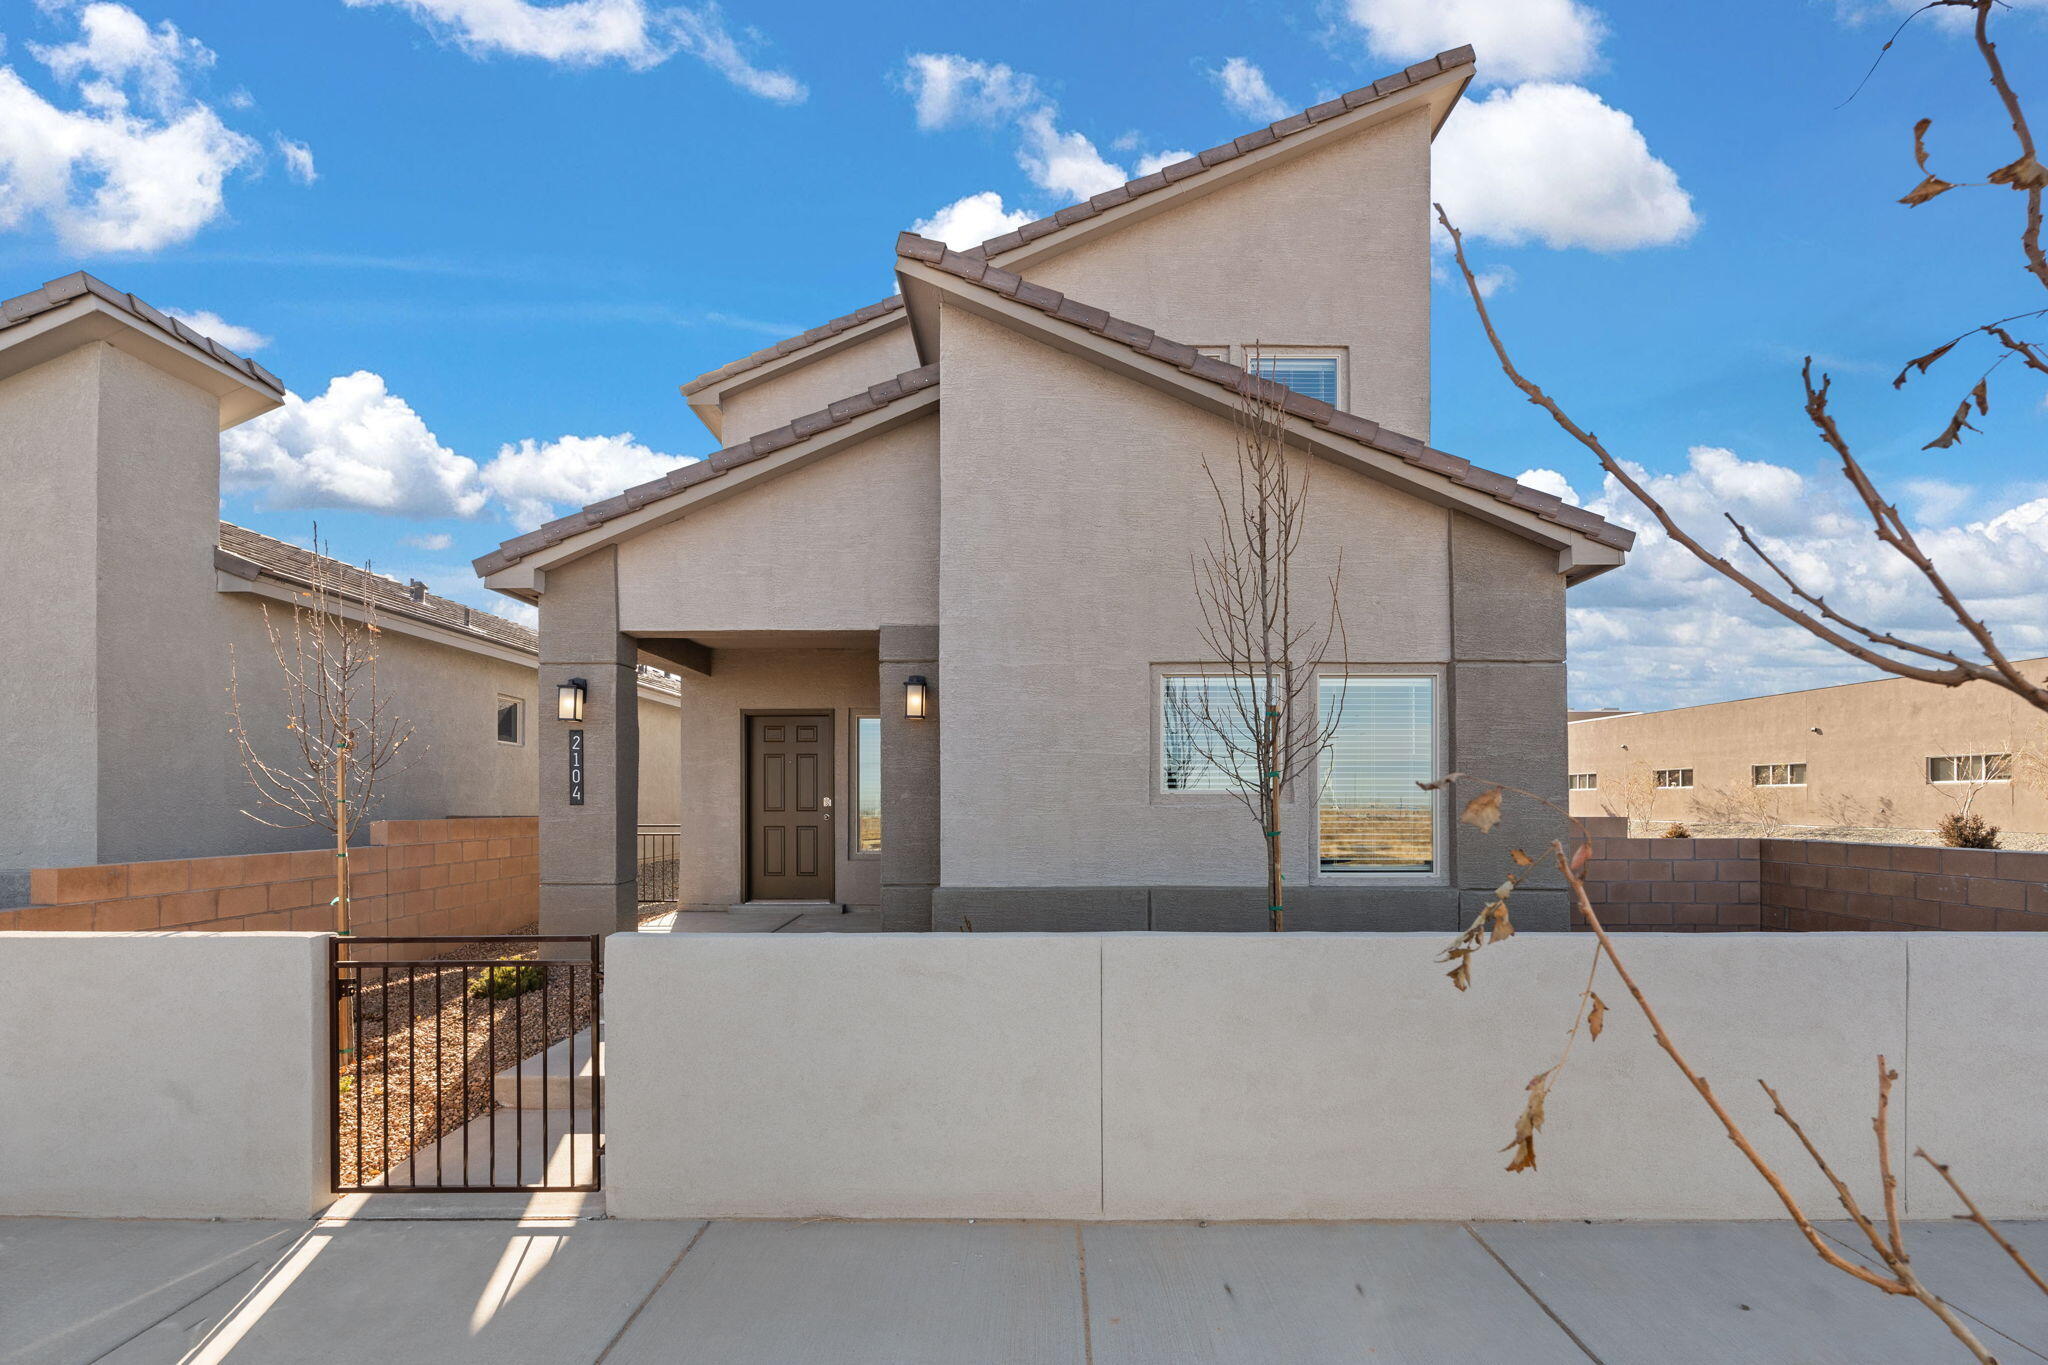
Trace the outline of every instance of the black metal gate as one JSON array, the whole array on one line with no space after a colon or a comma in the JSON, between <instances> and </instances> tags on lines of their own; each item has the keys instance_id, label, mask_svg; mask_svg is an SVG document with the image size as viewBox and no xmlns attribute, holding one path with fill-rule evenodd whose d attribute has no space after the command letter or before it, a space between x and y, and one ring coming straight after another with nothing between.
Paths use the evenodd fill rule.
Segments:
<instances>
[{"instance_id":1,"label":"black metal gate","mask_svg":"<svg viewBox=\"0 0 2048 1365\"><path fill-rule=\"evenodd\" d=\"M335 937L329 947L332 1175L335 1192L592 1191L601 1188L602 1140L601 1009L603 936L527 935L523 936Z\"/></svg>"}]
</instances>

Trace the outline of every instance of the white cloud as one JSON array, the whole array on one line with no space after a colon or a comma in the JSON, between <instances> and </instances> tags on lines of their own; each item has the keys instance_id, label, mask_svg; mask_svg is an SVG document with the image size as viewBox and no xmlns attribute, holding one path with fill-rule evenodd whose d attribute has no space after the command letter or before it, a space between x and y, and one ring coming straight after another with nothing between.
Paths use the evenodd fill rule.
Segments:
<instances>
[{"instance_id":1,"label":"white cloud","mask_svg":"<svg viewBox=\"0 0 2048 1365\"><path fill-rule=\"evenodd\" d=\"M1033 219L1034 215L1027 211L1006 209L1001 195L994 191L985 191L966 196L943 207L929 218L916 221L911 229L921 236L943 242L956 250L963 250L1010 231Z\"/></svg>"},{"instance_id":2,"label":"white cloud","mask_svg":"<svg viewBox=\"0 0 2048 1365\"><path fill-rule=\"evenodd\" d=\"M530 438L502 446L494 459L481 472L481 483L501 504L511 521L526 530L575 508L622 492L625 488L654 479L688 460L651 451L628 432L612 436L566 436L542 443Z\"/></svg>"},{"instance_id":3,"label":"white cloud","mask_svg":"<svg viewBox=\"0 0 2048 1365\"><path fill-rule=\"evenodd\" d=\"M293 140L280 134L274 139L277 150L284 160L288 174L300 184L310 185L318 179L311 148L305 143Z\"/></svg>"},{"instance_id":4,"label":"white cloud","mask_svg":"<svg viewBox=\"0 0 2048 1365\"><path fill-rule=\"evenodd\" d=\"M1274 92L1261 68L1243 57L1231 57L1213 75L1223 92L1226 104L1233 112L1258 121L1271 122L1284 117L1294 109Z\"/></svg>"},{"instance_id":5,"label":"white cloud","mask_svg":"<svg viewBox=\"0 0 2048 1365\"><path fill-rule=\"evenodd\" d=\"M325 393L308 400L292 392L282 407L222 433L222 476L226 488L258 492L268 508L342 507L414 517L472 517L482 510L488 498L477 482L477 463L445 447L407 402L389 392L382 377L364 370L332 379Z\"/></svg>"},{"instance_id":6,"label":"white cloud","mask_svg":"<svg viewBox=\"0 0 2048 1365\"><path fill-rule=\"evenodd\" d=\"M1654 156L1630 117L1579 86L1537 83L1494 92L1483 101L1462 103L1437 138L1432 156L1435 191L1461 232L1511 245L1537 240L1547 246L1619 250L1685 241L1699 224L1689 197L1671 167Z\"/></svg>"},{"instance_id":7,"label":"white cloud","mask_svg":"<svg viewBox=\"0 0 2048 1365\"><path fill-rule=\"evenodd\" d=\"M74 42L29 47L61 87L75 88L79 106L65 109L34 88L12 67L0 66L0 230L21 229L38 220L47 223L67 251L89 253L154 250L188 240L223 212L226 177L256 159L258 143L226 125L213 108L190 95L185 82L192 73L213 64L213 53L166 21L152 28L126 6L102 1L68 11L61 4L46 6L53 14L75 14L80 34Z\"/></svg>"},{"instance_id":8,"label":"white cloud","mask_svg":"<svg viewBox=\"0 0 2048 1365\"><path fill-rule=\"evenodd\" d=\"M1594 68L1605 29L1597 13L1577 0L1346 0L1344 15L1361 30L1374 57L1406 64L1470 42L1476 48L1480 78L1491 83L1579 77Z\"/></svg>"},{"instance_id":9,"label":"white cloud","mask_svg":"<svg viewBox=\"0 0 2048 1365\"><path fill-rule=\"evenodd\" d=\"M914 98L918 126L924 131L936 131L967 122L997 124L1044 102L1034 78L1014 71L1006 65L985 63L956 54L918 53L908 59L899 84Z\"/></svg>"},{"instance_id":10,"label":"white cloud","mask_svg":"<svg viewBox=\"0 0 2048 1365\"><path fill-rule=\"evenodd\" d=\"M1039 188L1079 201L1123 184L1131 177L1123 169L1102 157L1090 139L1081 133L1060 130L1055 121L1055 111L1049 107L1029 113L1020 123L1022 141L1017 154L1019 164Z\"/></svg>"},{"instance_id":11,"label":"white cloud","mask_svg":"<svg viewBox=\"0 0 2048 1365\"><path fill-rule=\"evenodd\" d=\"M253 329L228 322L216 313L205 310L186 310L167 308L166 313L231 350L247 354L263 349L271 344L272 338Z\"/></svg>"},{"instance_id":12,"label":"white cloud","mask_svg":"<svg viewBox=\"0 0 2048 1365\"><path fill-rule=\"evenodd\" d=\"M1813 686L1867 676L1872 671L1778 617L1669 540L1638 503L1610 478L1583 500L1555 470L1530 470L1521 479L1638 531L1628 565L1573 590L1569 612L1573 704L1622 704L1656 709ZM1647 477L1649 487L1692 534L1763 581L1776 581L1743 547L1721 513L1731 511L1802 584L1854 619L1934 645L1964 644L1960 631L1910 566L1874 538L1868 516L1835 476L1812 481L1795 470L1712 447L1694 447L1685 472ZM2048 654L2048 584L2038 569L2048 551L2048 498L2036 497L1988 517L1963 521L1934 517L1915 524L1920 542L1970 605L1985 615L2003 643L2018 655Z\"/></svg>"},{"instance_id":13,"label":"white cloud","mask_svg":"<svg viewBox=\"0 0 2048 1365\"><path fill-rule=\"evenodd\" d=\"M408 546L430 552L441 552L452 548L453 538L449 533L430 533L420 535L403 537L402 542Z\"/></svg>"},{"instance_id":14,"label":"white cloud","mask_svg":"<svg viewBox=\"0 0 2048 1365\"><path fill-rule=\"evenodd\" d=\"M615 61L639 71L657 66L680 51L699 58L741 89L777 102L797 104L808 96L804 85L788 73L759 67L748 58L715 2L692 7L655 7L642 0L569 0L543 5L526 0L345 0L352 8L394 4L473 55L503 54L536 58L568 65L592 65Z\"/></svg>"},{"instance_id":15,"label":"white cloud","mask_svg":"<svg viewBox=\"0 0 2048 1365\"><path fill-rule=\"evenodd\" d=\"M1163 152L1141 156L1134 166L1136 175L1140 177L1150 175L1166 166L1190 159L1195 153L1186 149L1171 149Z\"/></svg>"}]
</instances>

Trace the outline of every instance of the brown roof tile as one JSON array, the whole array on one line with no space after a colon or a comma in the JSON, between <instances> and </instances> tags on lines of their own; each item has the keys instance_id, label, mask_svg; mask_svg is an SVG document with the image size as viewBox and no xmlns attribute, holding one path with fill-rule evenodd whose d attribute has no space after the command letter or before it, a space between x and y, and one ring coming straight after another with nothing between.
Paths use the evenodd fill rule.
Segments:
<instances>
[{"instance_id":1,"label":"brown roof tile","mask_svg":"<svg viewBox=\"0 0 2048 1365\"><path fill-rule=\"evenodd\" d=\"M131 294L123 293L82 271L44 283L42 287L0 302L0 331L26 321L88 294L102 299L119 310L165 334L170 339L198 351L238 371L255 384L280 395L285 392L283 383L257 363L232 351Z\"/></svg>"},{"instance_id":2,"label":"brown roof tile","mask_svg":"<svg viewBox=\"0 0 2048 1365\"><path fill-rule=\"evenodd\" d=\"M349 564L225 521L219 524L219 550L257 567L265 575L301 586L309 585L317 562L322 579L341 597L358 602L369 600L380 614L418 620L477 636L523 652L537 652L537 634L524 625L427 592L415 600L408 585L365 568ZM233 573L239 567L231 563L221 565Z\"/></svg>"},{"instance_id":3,"label":"brown roof tile","mask_svg":"<svg viewBox=\"0 0 2048 1365\"><path fill-rule=\"evenodd\" d=\"M475 570L481 576L496 572L578 533L830 429L938 384L939 365L931 364L898 375L838 401L823 409L698 460L503 543L498 549L473 561Z\"/></svg>"},{"instance_id":4,"label":"brown roof tile","mask_svg":"<svg viewBox=\"0 0 2048 1365\"><path fill-rule=\"evenodd\" d=\"M1634 533L1514 480L1426 446L1424 442L1272 383L1289 414L1308 424L1363 443L1434 475L1443 476L1614 548L1627 550L1634 542ZM1164 362L1195 377L1235 391L1263 382L1239 367L1163 337L1039 285L1026 283L1012 291L1001 289L997 277L1016 277L991 267L979 286L1009 294L1022 304ZM942 252L935 256L925 240L905 232L899 240L900 255L925 261L967 283L975 282L957 265L958 253Z\"/></svg>"}]
</instances>

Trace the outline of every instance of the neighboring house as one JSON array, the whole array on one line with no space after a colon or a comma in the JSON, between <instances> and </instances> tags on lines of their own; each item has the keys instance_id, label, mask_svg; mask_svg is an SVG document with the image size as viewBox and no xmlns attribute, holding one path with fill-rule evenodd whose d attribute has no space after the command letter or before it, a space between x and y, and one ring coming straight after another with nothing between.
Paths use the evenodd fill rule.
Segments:
<instances>
[{"instance_id":1,"label":"neighboring house","mask_svg":"<svg viewBox=\"0 0 2048 1365\"><path fill-rule=\"evenodd\" d=\"M248 723L259 745L285 746L278 675L260 607L285 624L309 573L309 552L219 520L219 432L283 402L278 379L140 301L79 273L0 304L0 735L0 906L24 902L29 868L317 847L317 833L267 828L239 812L253 800L227 726L230 650L238 662ZM533 814L536 782L536 637L527 627L330 560L326 569L348 596L373 595L383 628L379 684L393 711L416 726L418 761L388 783L379 818ZM678 710L672 684L640 691L657 758L672 748ZM673 769L651 773L647 818L673 820Z\"/></svg>"},{"instance_id":2,"label":"neighboring house","mask_svg":"<svg viewBox=\"0 0 2048 1365\"><path fill-rule=\"evenodd\" d=\"M1645 820L1932 829L1943 816L1966 808L2014 832L2048 833L2048 718L2007 691L1981 682L1949 688L1908 679L1889 678L1656 712L1623 713L1574 721L1569 728L1571 811L1575 816L1616 815ZM2036 678L2048 673L2048 658L2017 661L2022 671Z\"/></svg>"},{"instance_id":3,"label":"neighboring house","mask_svg":"<svg viewBox=\"0 0 2048 1365\"><path fill-rule=\"evenodd\" d=\"M1429 144L1474 71L1461 48L963 252L904 234L894 264L901 293L701 377L683 389L725 449L511 541L476 565L491 587L539 605L543 690L582 677L589 702L583 725L542 721L543 922L551 932L630 927L636 742L614 700L644 653L682 672L682 903L721 907L754 899L879 906L887 927L990 930L1264 927L1262 836L1231 794L1174 778L1160 719L1165 690L1210 669L1189 571L1217 517L1202 462L1234 460L1234 418L1248 344L1289 384L1294 436L1319 462L1299 574L1321 586L1342 549L1347 657L1316 660L1322 697L1347 696L1342 735L1319 780L1296 783L1283 820L1293 927L1446 929L1481 905L1519 845L1538 849L1558 827L1526 805L1484 835L1415 783L1454 768L1556 794L1565 790L1564 599L1567 585L1621 564L1631 535L1553 497L1429 447ZM554 780L573 732L587 745L591 798L572 807ZM1526 922L1566 927L1561 895L1535 890Z\"/></svg>"}]
</instances>

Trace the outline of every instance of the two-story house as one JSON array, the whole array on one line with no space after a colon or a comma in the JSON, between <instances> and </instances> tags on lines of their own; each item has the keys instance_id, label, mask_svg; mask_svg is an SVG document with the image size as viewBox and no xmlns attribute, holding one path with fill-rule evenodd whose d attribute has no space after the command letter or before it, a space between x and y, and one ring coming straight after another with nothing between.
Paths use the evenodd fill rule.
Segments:
<instances>
[{"instance_id":1,"label":"two-story house","mask_svg":"<svg viewBox=\"0 0 2048 1365\"><path fill-rule=\"evenodd\" d=\"M691 381L683 391L724 449L509 542L476 565L492 587L540 605L543 693L563 700L540 730L544 929L582 932L631 926L636 745L625 697L641 658L682 671L682 904L707 908L770 900L880 908L887 927L907 929L1263 929L1264 835L1220 781L1191 781L1170 760L1165 712L1174 689L1212 672L1190 570L1218 516L1204 461L1231 463L1246 359L1288 386L1289 430L1318 480L1296 572L1322 584L1342 551L1343 657L1306 660L1339 730L1314 779L1294 782L1281 825L1291 927L1448 930L1501 880L1510 846L1540 847L1559 830L1539 809L1515 809L1489 834L1457 826L1449 800L1416 784L1453 768L1565 796L1564 598L1567 585L1622 563L1631 535L1559 500L1429 446L1430 142L1473 74L1471 50L1459 48L962 252L906 233L896 244L899 293ZM1525 891L1523 922L1566 926L1561 894Z\"/></svg>"}]
</instances>

